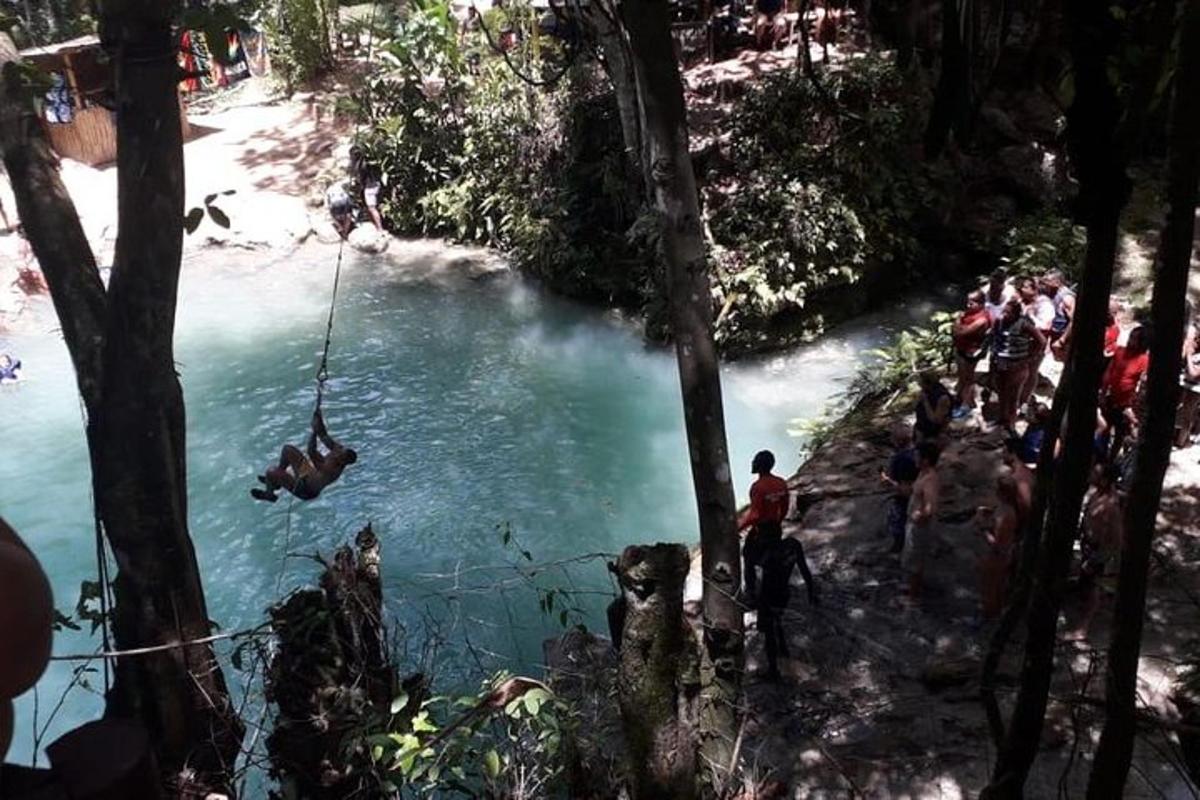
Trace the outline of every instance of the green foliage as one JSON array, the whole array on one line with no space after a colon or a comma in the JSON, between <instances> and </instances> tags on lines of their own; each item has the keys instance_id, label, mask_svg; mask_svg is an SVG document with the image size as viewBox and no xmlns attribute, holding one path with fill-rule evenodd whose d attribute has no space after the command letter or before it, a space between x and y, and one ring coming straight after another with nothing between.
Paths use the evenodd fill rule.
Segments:
<instances>
[{"instance_id":1,"label":"green foliage","mask_svg":"<svg viewBox=\"0 0 1200 800\"><path fill-rule=\"evenodd\" d=\"M574 725L572 711L559 697L538 684L511 698L503 708L492 708L493 692L512 676L503 673L486 682L477 695L460 697L438 696L425 701L414 714L409 712L410 700L404 693L393 701L390 718L382 731L365 734L360 742L367 746L383 791L393 793L404 789L435 798L452 794L473 797L528 797L553 795L565 772L564 740Z\"/></svg>"},{"instance_id":2,"label":"green foliage","mask_svg":"<svg viewBox=\"0 0 1200 800\"><path fill-rule=\"evenodd\" d=\"M1001 259L1012 275L1021 276L1031 275L1040 276L1052 269L1059 269L1072 281L1078 280L1082 270L1086 239L1086 229L1050 212L1025 217L1005 235L1004 244L1007 254Z\"/></svg>"},{"instance_id":3,"label":"green foliage","mask_svg":"<svg viewBox=\"0 0 1200 800\"><path fill-rule=\"evenodd\" d=\"M266 27L271 43L272 69L280 76L289 89L308 83L332 66L333 58L331 39L336 18L336 6L328 0L275 0L266 11Z\"/></svg>"},{"instance_id":4,"label":"green foliage","mask_svg":"<svg viewBox=\"0 0 1200 800\"><path fill-rule=\"evenodd\" d=\"M826 73L826 90L838 106L832 109L807 78L795 71L775 73L749 92L733 115L732 154L738 180L730 201L712 214L712 230L720 249L717 262L723 304L732 298L717 335L728 346L753 346L772 318L804 309L813 294L849 285L873 268L905 269L917 251L913 222L928 184L911 155L911 136L915 130L914 105L896 68L886 59L868 56Z\"/></svg>"},{"instance_id":5,"label":"green foliage","mask_svg":"<svg viewBox=\"0 0 1200 800\"><path fill-rule=\"evenodd\" d=\"M926 325L912 327L899 333L890 344L868 352L869 362L859 369L843 393L817 419L795 420L796 428L788 432L792 435L806 437L802 457L807 457L836 436L844 436L849 428L855 427L869 411L880 406L889 406L912 388L919 373L927 369L945 371L951 362L952 348L952 330L956 313L935 312Z\"/></svg>"},{"instance_id":6,"label":"green foliage","mask_svg":"<svg viewBox=\"0 0 1200 800\"><path fill-rule=\"evenodd\" d=\"M381 48L381 66L357 105L368 124L358 138L368 160L382 168L385 188L380 206L389 227L408 235L437 235L504 248L517 267L572 296L640 306L650 289L649 273L637 242L624 235L637 218L641 199L632 187L641 187L625 158L614 96L590 69L578 68L550 87L534 88L518 78L504 59L490 51L481 33L468 37L460 51L456 30L444 3L430 2L408 14ZM555 40L523 36L509 58L526 74L541 77L562 73L565 55ZM535 16L523 5L485 13L484 22L494 39L505 26L528 31Z\"/></svg>"}]
</instances>

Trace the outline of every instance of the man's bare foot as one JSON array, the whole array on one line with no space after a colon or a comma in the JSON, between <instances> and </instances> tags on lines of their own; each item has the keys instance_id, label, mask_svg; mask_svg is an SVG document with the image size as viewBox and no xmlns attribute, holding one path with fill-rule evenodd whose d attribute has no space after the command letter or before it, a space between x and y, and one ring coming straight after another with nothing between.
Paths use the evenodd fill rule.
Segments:
<instances>
[{"instance_id":1,"label":"man's bare foot","mask_svg":"<svg viewBox=\"0 0 1200 800\"><path fill-rule=\"evenodd\" d=\"M262 489L250 489L250 494L254 499L273 503L276 502L278 498L276 494Z\"/></svg>"}]
</instances>

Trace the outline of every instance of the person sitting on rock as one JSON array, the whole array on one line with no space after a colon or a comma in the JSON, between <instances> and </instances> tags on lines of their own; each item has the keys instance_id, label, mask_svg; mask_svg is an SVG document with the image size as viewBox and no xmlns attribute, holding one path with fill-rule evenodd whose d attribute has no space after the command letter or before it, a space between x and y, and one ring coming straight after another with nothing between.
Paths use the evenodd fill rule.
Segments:
<instances>
[{"instance_id":1,"label":"person sitting on rock","mask_svg":"<svg viewBox=\"0 0 1200 800\"><path fill-rule=\"evenodd\" d=\"M354 226L352 197L344 180L339 180L331 184L326 193L326 202L336 231L343 240L347 239Z\"/></svg>"},{"instance_id":2,"label":"person sitting on rock","mask_svg":"<svg viewBox=\"0 0 1200 800\"><path fill-rule=\"evenodd\" d=\"M787 537L773 543L765 552L762 561L763 574L761 588L756 601L757 625L764 638L764 646L768 662L767 679L779 680L778 656L788 657L789 653L782 624L782 618L790 600L792 572L798 568L805 582L810 604L817 607L819 601L815 581L807 564L802 545L798 538Z\"/></svg>"},{"instance_id":3,"label":"person sitting on rock","mask_svg":"<svg viewBox=\"0 0 1200 800\"><path fill-rule=\"evenodd\" d=\"M305 501L315 499L329 485L338 480L346 467L358 461L356 451L340 444L329 436L321 413L318 409L312 416L312 430L307 443L307 455L290 444L283 447L277 465L269 468L264 475L258 476L259 481L265 485L265 489L253 488L250 493L255 499L274 503L278 499L276 492L281 488L288 490L297 498ZM317 446L318 438L329 451L322 456Z\"/></svg>"}]
</instances>

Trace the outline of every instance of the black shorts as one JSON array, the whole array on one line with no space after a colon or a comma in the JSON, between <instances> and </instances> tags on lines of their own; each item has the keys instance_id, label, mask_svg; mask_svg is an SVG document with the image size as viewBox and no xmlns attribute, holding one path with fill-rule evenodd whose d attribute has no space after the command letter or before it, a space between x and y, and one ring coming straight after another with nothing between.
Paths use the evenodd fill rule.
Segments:
<instances>
[{"instance_id":1,"label":"black shorts","mask_svg":"<svg viewBox=\"0 0 1200 800\"><path fill-rule=\"evenodd\" d=\"M971 364L977 364L986 354L986 349L981 349L972 353L956 349L955 352L957 357Z\"/></svg>"},{"instance_id":2,"label":"black shorts","mask_svg":"<svg viewBox=\"0 0 1200 800\"><path fill-rule=\"evenodd\" d=\"M313 488L309 483L307 474L296 479L291 493L300 500L312 500L319 496L321 490Z\"/></svg>"},{"instance_id":3,"label":"black shorts","mask_svg":"<svg viewBox=\"0 0 1200 800\"><path fill-rule=\"evenodd\" d=\"M784 6L783 0L756 0L755 7L757 12L768 17L773 17L782 11Z\"/></svg>"}]
</instances>

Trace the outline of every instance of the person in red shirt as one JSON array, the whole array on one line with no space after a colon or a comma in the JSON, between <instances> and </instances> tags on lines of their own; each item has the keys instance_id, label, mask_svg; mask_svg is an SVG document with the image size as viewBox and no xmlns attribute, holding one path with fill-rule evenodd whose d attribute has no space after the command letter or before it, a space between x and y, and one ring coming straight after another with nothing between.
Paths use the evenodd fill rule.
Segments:
<instances>
[{"instance_id":1,"label":"person in red shirt","mask_svg":"<svg viewBox=\"0 0 1200 800\"><path fill-rule=\"evenodd\" d=\"M1150 333L1145 326L1138 326L1130 332L1125 346L1117 348L1103 378L1101 389L1100 408L1106 428L1111 434L1109 452L1115 456L1119 451L1125 437L1131 433L1136 436L1138 422L1136 403L1139 387L1147 371L1149 364Z\"/></svg>"},{"instance_id":2,"label":"person in red shirt","mask_svg":"<svg viewBox=\"0 0 1200 800\"><path fill-rule=\"evenodd\" d=\"M788 512L790 503L790 490L786 481L772 473L776 458L769 450L757 452L752 461L752 472L759 476L750 489L750 506L739 519L738 528L739 532L750 529L743 548L743 573L747 596L752 602L757 598L758 567L763 566L764 559L782 539L782 523ZM797 564L807 584L812 586L812 577L805 559L801 550Z\"/></svg>"},{"instance_id":3,"label":"person in red shirt","mask_svg":"<svg viewBox=\"0 0 1200 800\"><path fill-rule=\"evenodd\" d=\"M991 316L984 307L984 292L976 290L967 296L965 309L954 324L952 333L958 382L956 388L956 407L952 413L953 419L962 419L970 415L976 403L976 370L979 362L987 352L989 335L992 325Z\"/></svg>"}]
</instances>

